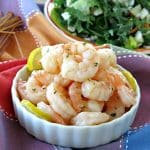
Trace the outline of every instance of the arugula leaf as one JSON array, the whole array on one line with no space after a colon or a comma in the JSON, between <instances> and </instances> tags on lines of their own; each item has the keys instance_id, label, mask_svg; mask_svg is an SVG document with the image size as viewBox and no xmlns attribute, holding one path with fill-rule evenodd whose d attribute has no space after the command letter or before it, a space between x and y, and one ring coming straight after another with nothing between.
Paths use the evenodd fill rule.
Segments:
<instances>
[{"instance_id":1,"label":"arugula leaf","mask_svg":"<svg viewBox=\"0 0 150 150\"><path fill-rule=\"evenodd\" d=\"M145 38L144 43L146 45L150 45L150 30L148 31L144 34L143 33L144 40Z\"/></svg>"},{"instance_id":2,"label":"arugula leaf","mask_svg":"<svg viewBox=\"0 0 150 150\"><path fill-rule=\"evenodd\" d=\"M64 6L66 0L54 0L54 3L56 7L60 7L60 8Z\"/></svg>"},{"instance_id":3,"label":"arugula leaf","mask_svg":"<svg viewBox=\"0 0 150 150\"><path fill-rule=\"evenodd\" d=\"M89 15L90 13L90 8L94 7L95 6L100 6L98 4L98 0L78 0L76 1L70 5L70 7L75 9L81 12L86 15Z\"/></svg>"},{"instance_id":4,"label":"arugula leaf","mask_svg":"<svg viewBox=\"0 0 150 150\"><path fill-rule=\"evenodd\" d=\"M149 11L150 9L150 1L148 0L136 0L136 4L141 4L142 6L143 7L148 9Z\"/></svg>"},{"instance_id":5,"label":"arugula leaf","mask_svg":"<svg viewBox=\"0 0 150 150\"><path fill-rule=\"evenodd\" d=\"M90 22L89 16L88 16L83 13L81 13L83 12L74 8L67 8L66 7L65 12L67 12L71 15L72 19L74 19L85 22Z\"/></svg>"},{"instance_id":6,"label":"arugula leaf","mask_svg":"<svg viewBox=\"0 0 150 150\"><path fill-rule=\"evenodd\" d=\"M57 23L64 28L69 30L72 33L82 38L91 39L93 40L91 37L97 37L93 41L99 44L108 43L109 43L130 48L137 48L137 45L134 37L137 31L141 31L142 34L144 39L144 44L149 44L149 32L150 28L149 27L150 23L147 18L141 19L135 17L130 11L131 7L133 7L133 8L139 4L141 5L142 9L146 7L149 12L150 10L150 1L146 0L136 0L129 8L129 5L123 4L119 1L115 0L101 0L103 1L97 0L54 0L55 6L56 9L57 7L57 15L55 15ZM68 13L70 17L68 19L64 20L62 16L60 15L65 12L66 12ZM101 10L101 13L94 15L95 10ZM52 20L55 20L54 16ZM147 25L147 27L144 26Z\"/></svg>"}]
</instances>

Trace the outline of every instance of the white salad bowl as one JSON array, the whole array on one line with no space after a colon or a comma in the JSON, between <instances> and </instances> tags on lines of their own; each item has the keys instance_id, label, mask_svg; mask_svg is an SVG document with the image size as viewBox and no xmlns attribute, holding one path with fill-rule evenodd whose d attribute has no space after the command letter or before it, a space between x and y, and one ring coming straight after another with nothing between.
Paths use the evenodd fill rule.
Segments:
<instances>
[{"instance_id":1,"label":"white salad bowl","mask_svg":"<svg viewBox=\"0 0 150 150\"><path fill-rule=\"evenodd\" d=\"M54 7L53 0L46 0L45 4L44 5L44 13L46 18L53 29L54 31L58 32L58 34L63 38L61 39L65 39L72 42L77 41L83 41L88 42L92 44L97 45L97 44L93 42L89 42L91 41L90 38L88 40L75 35L64 29L60 27L52 20L51 15L51 11L53 8ZM145 54L150 54L150 46L148 45L146 46L145 46L141 48L136 48L135 50L139 52L141 52ZM130 2L133 3L133 2L134 1ZM136 38L139 39L139 37Z\"/></svg>"},{"instance_id":2,"label":"white salad bowl","mask_svg":"<svg viewBox=\"0 0 150 150\"><path fill-rule=\"evenodd\" d=\"M108 143L118 138L128 130L133 122L139 105L140 99L140 91L139 86L136 81L136 103L131 107L129 111L124 114L120 117L111 121L98 125L90 126L70 126L58 124L50 122L47 121L36 116L28 111L21 105L16 88L18 80L22 79L23 80L27 80L28 76L29 75L27 71L26 66L25 66L20 70L19 70L15 77L13 81L12 88L12 99L15 112L20 124L20 125L24 127L28 133L32 135L38 139L48 143L67 147L82 148L88 147L92 147Z\"/></svg>"},{"instance_id":3,"label":"white salad bowl","mask_svg":"<svg viewBox=\"0 0 150 150\"><path fill-rule=\"evenodd\" d=\"M62 35L62 38L66 38L65 39L72 42L77 41L86 41L84 39L77 36L75 36L68 32L63 30L56 25L52 20L50 14L51 11L53 7L53 0L46 0L45 4L44 5L44 13L46 18L55 31L57 31L58 32L61 37Z\"/></svg>"}]
</instances>

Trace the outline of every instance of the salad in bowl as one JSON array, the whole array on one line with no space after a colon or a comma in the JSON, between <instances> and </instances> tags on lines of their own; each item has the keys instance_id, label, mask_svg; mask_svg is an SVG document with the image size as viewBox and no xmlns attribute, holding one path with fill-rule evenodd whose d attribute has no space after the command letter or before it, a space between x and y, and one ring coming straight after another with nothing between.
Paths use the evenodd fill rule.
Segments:
<instances>
[{"instance_id":1,"label":"salad in bowl","mask_svg":"<svg viewBox=\"0 0 150 150\"><path fill-rule=\"evenodd\" d=\"M47 0L45 7L45 14L47 18L53 26L59 30L63 31L65 35L73 39L79 38L77 39L88 41L93 43L97 45L102 45L100 44L108 43L129 49L134 49L140 51L146 51L150 50L150 2L141 0L107 0L103 1L95 0Z\"/></svg>"},{"instance_id":2,"label":"salad in bowl","mask_svg":"<svg viewBox=\"0 0 150 150\"><path fill-rule=\"evenodd\" d=\"M27 65L18 72L13 82L12 93L14 108L20 123L29 133L39 139L49 143L63 146L80 148L98 146L96 145L104 144L116 139L128 130L134 119L140 100L140 92L139 87L134 77L126 70L117 64L116 58L115 54L108 44L106 45L95 47L91 44L82 42L75 42L73 43L59 44L51 46L45 46L41 48L38 48L32 51L28 59Z\"/></svg>"}]
</instances>

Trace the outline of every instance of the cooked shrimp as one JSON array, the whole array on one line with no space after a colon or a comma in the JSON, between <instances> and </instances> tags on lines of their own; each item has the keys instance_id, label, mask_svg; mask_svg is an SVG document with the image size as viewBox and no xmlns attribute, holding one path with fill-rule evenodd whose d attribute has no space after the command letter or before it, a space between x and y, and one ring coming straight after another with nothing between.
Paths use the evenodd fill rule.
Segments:
<instances>
[{"instance_id":1,"label":"cooked shrimp","mask_svg":"<svg viewBox=\"0 0 150 150\"><path fill-rule=\"evenodd\" d=\"M113 80L111 82L117 87L121 85L123 85L130 86L126 78L123 74L118 68L110 67L108 70L108 74L111 78L109 79Z\"/></svg>"},{"instance_id":2,"label":"cooked shrimp","mask_svg":"<svg viewBox=\"0 0 150 150\"><path fill-rule=\"evenodd\" d=\"M83 100L81 89L81 83L77 82L73 82L69 87L68 94L69 92L70 99L74 108L77 112L81 112L84 107L85 107L86 103L87 102Z\"/></svg>"},{"instance_id":3,"label":"cooked shrimp","mask_svg":"<svg viewBox=\"0 0 150 150\"><path fill-rule=\"evenodd\" d=\"M108 81L109 78L107 78L109 74L107 69L103 69L99 68L99 69L95 75L92 79L94 80L101 81Z\"/></svg>"},{"instance_id":4,"label":"cooked shrimp","mask_svg":"<svg viewBox=\"0 0 150 150\"><path fill-rule=\"evenodd\" d=\"M89 99L93 100L104 101L108 101L108 100L113 93L114 90L112 85L108 82L104 81L87 80L84 83L83 81L81 88L83 96Z\"/></svg>"},{"instance_id":5,"label":"cooked shrimp","mask_svg":"<svg viewBox=\"0 0 150 150\"><path fill-rule=\"evenodd\" d=\"M41 60L41 63L44 70L50 73L55 74L59 73L60 72L60 68L62 63L63 47L63 44L57 44L59 45L50 46L46 46L42 48L42 56L43 56Z\"/></svg>"},{"instance_id":6,"label":"cooked shrimp","mask_svg":"<svg viewBox=\"0 0 150 150\"><path fill-rule=\"evenodd\" d=\"M63 78L61 74L57 74L59 75L55 75L54 78L54 82L55 82L61 86L66 87L68 87L71 83L72 81L66 78Z\"/></svg>"},{"instance_id":7,"label":"cooked shrimp","mask_svg":"<svg viewBox=\"0 0 150 150\"><path fill-rule=\"evenodd\" d=\"M113 119L119 117L123 114L125 113L125 107L121 100L120 99L117 92L115 91L109 100L110 101L105 102L105 112L110 115L111 118Z\"/></svg>"},{"instance_id":8,"label":"cooked shrimp","mask_svg":"<svg viewBox=\"0 0 150 150\"><path fill-rule=\"evenodd\" d=\"M104 102L101 102L93 100L88 100L86 104L85 110L91 112L101 112L102 111L104 106Z\"/></svg>"},{"instance_id":9,"label":"cooked shrimp","mask_svg":"<svg viewBox=\"0 0 150 150\"><path fill-rule=\"evenodd\" d=\"M121 100L123 104L127 107L129 107L135 103L135 97L134 92L131 87L131 86L123 74L116 68L111 67L105 70L98 71L98 72L93 79L100 81L102 80L103 81L109 81L113 86L113 88L117 90Z\"/></svg>"},{"instance_id":10,"label":"cooked shrimp","mask_svg":"<svg viewBox=\"0 0 150 150\"><path fill-rule=\"evenodd\" d=\"M68 121L63 118L57 113L53 110L51 106L46 104L47 103L41 102L40 101L37 105L38 108L45 112L49 114L52 120L52 122L63 124L65 125L68 124Z\"/></svg>"},{"instance_id":11,"label":"cooked shrimp","mask_svg":"<svg viewBox=\"0 0 150 150\"><path fill-rule=\"evenodd\" d=\"M26 81L19 80L17 83L17 90L20 98L23 99L29 99L28 95L26 91Z\"/></svg>"},{"instance_id":12,"label":"cooked shrimp","mask_svg":"<svg viewBox=\"0 0 150 150\"><path fill-rule=\"evenodd\" d=\"M69 93L70 99L74 108L77 112L86 111L92 111L94 112L98 111L102 111L104 104L104 102L100 102L92 100L90 100L86 98L85 99L82 95L81 87L81 83L77 82L73 82L69 87Z\"/></svg>"},{"instance_id":13,"label":"cooked shrimp","mask_svg":"<svg viewBox=\"0 0 150 150\"><path fill-rule=\"evenodd\" d=\"M122 102L126 107L130 107L130 106L135 104L136 100L135 102L135 94L133 90L124 85L120 86L118 88L118 94Z\"/></svg>"},{"instance_id":14,"label":"cooked shrimp","mask_svg":"<svg viewBox=\"0 0 150 150\"><path fill-rule=\"evenodd\" d=\"M76 114L75 110L73 108L70 103L71 103L69 99L67 94L68 94L66 90L62 87L56 83L55 84L54 82L50 84L47 88L47 90L46 95L48 100L50 104L54 110L56 112L64 118L67 119L69 119Z\"/></svg>"},{"instance_id":15,"label":"cooked shrimp","mask_svg":"<svg viewBox=\"0 0 150 150\"><path fill-rule=\"evenodd\" d=\"M118 70L118 68L110 67L106 69L99 69L98 71L93 78L94 80L101 81L107 81L111 83L112 83L113 86L114 84L114 88L120 85L125 85L125 84L129 86L129 84L127 80L124 76L121 71Z\"/></svg>"},{"instance_id":16,"label":"cooked shrimp","mask_svg":"<svg viewBox=\"0 0 150 150\"><path fill-rule=\"evenodd\" d=\"M114 85L115 85L119 96L122 102L126 107L130 107L130 106L135 104L136 100L135 102L135 94L131 86L127 80L122 73L118 71L115 75L114 73Z\"/></svg>"},{"instance_id":17,"label":"cooked shrimp","mask_svg":"<svg viewBox=\"0 0 150 150\"><path fill-rule=\"evenodd\" d=\"M46 85L46 86L50 84L53 80L55 76L54 75L47 72L43 70L39 70L37 71L33 71L31 76L32 76L40 83L42 84L40 85Z\"/></svg>"},{"instance_id":18,"label":"cooked shrimp","mask_svg":"<svg viewBox=\"0 0 150 150\"><path fill-rule=\"evenodd\" d=\"M39 70L37 71L33 71L26 84L26 92L28 96L29 100L36 104L37 103L41 101L47 102L46 95L46 88L48 84L52 81L54 76L48 73L43 70Z\"/></svg>"},{"instance_id":19,"label":"cooked shrimp","mask_svg":"<svg viewBox=\"0 0 150 150\"><path fill-rule=\"evenodd\" d=\"M72 124L79 126L93 125L97 125L105 122L109 120L109 115L105 114L107 113L95 112L82 112L78 114L72 119Z\"/></svg>"},{"instance_id":20,"label":"cooked shrimp","mask_svg":"<svg viewBox=\"0 0 150 150\"><path fill-rule=\"evenodd\" d=\"M125 77L118 69L112 67L107 70L107 74L104 75L103 73L104 77L105 76L105 80L107 78L114 86L114 87L118 92L120 98L122 102L126 107L130 107L131 105L135 104L135 94L131 87L131 86ZM101 79L104 79L104 78L101 77Z\"/></svg>"},{"instance_id":21,"label":"cooked shrimp","mask_svg":"<svg viewBox=\"0 0 150 150\"><path fill-rule=\"evenodd\" d=\"M117 59L115 54L112 49L108 48L104 48L97 50L98 56L99 54L100 64L100 68L107 68L111 66L116 66L117 62Z\"/></svg>"},{"instance_id":22,"label":"cooked shrimp","mask_svg":"<svg viewBox=\"0 0 150 150\"><path fill-rule=\"evenodd\" d=\"M70 47L74 50L69 51L64 53L63 58L63 62L61 68L61 73L64 78L67 78L74 81L81 82L86 80L94 76L97 71L98 71L99 65L99 60L96 49L91 45L90 44L86 44L79 42L78 41L75 48L73 47L74 48Z\"/></svg>"}]
</instances>

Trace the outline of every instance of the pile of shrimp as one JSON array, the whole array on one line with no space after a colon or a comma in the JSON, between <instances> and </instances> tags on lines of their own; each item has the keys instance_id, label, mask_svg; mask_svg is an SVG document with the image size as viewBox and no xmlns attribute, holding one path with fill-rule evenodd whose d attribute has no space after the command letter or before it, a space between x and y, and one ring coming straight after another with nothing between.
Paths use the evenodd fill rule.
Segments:
<instances>
[{"instance_id":1,"label":"pile of shrimp","mask_svg":"<svg viewBox=\"0 0 150 150\"><path fill-rule=\"evenodd\" d=\"M75 125L79 126L96 125L107 122L119 117L129 110L131 106L135 104L135 93L131 86L121 71L117 66L116 56L113 51L109 46L97 47L97 48L90 44L81 42L76 42L74 43L60 44L52 46L46 46L41 49L42 53L42 57L40 61L42 66L42 70L34 70L29 77L27 81L18 81L17 88L21 99L25 99L29 100L34 104L40 109L50 115L52 119L51 121L57 123L67 125Z\"/></svg>"}]
</instances>

